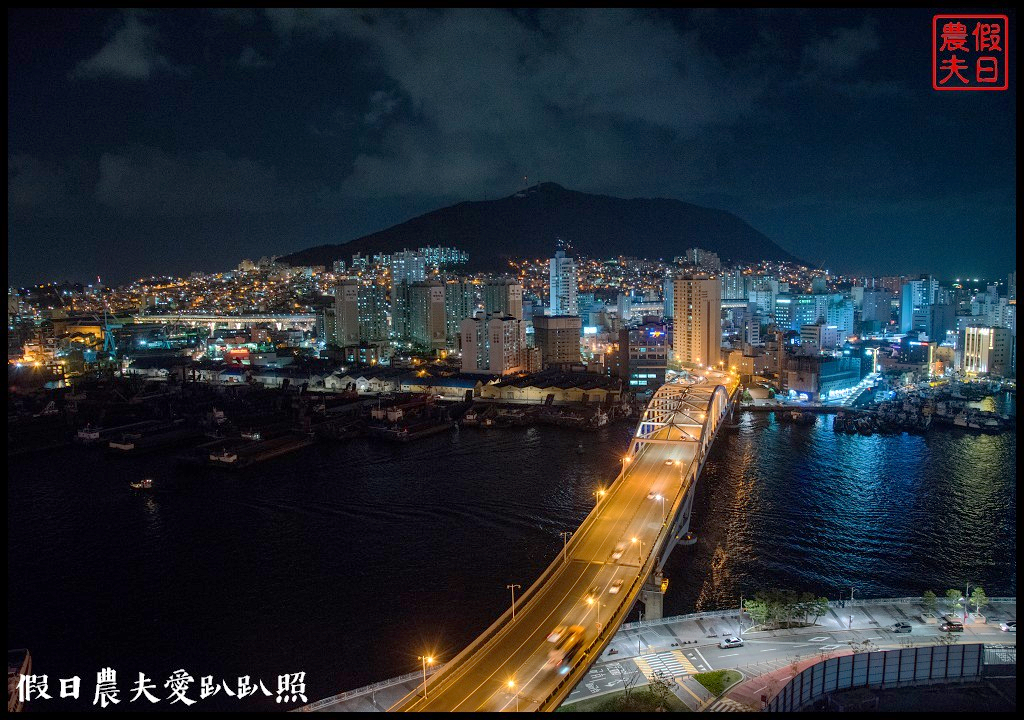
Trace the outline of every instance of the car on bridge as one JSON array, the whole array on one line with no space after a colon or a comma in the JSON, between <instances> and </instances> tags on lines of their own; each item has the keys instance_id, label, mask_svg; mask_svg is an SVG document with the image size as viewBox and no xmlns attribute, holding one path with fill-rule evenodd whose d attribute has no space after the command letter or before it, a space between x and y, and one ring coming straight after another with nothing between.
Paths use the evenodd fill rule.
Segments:
<instances>
[{"instance_id":1,"label":"car on bridge","mask_svg":"<svg viewBox=\"0 0 1024 720\"><path fill-rule=\"evenodd\" d=\"M1000 624L1000 629L1005 632L1016 632L1016 621L1014 620L1012 621L1007 621Z\"/></svg>"},{"instance_id":2,"label":"car on bridge","mask_svg":"<svg viewBox=\"0 0 1024 720\"><path fill-rule=\"evenodd\" d=\"M548 642L556 643L565 633L569 626L564 625L560 625L555 628L546 638Z\"/></svg>"},{"instance_id":3,"label":"car on bridge","mask_svg":"<svg viewBox=\"0 0 1024 720\"><path fill-rule=\"evenodd\" d=\"M609 593L614 594L618 593L622 587L623 583L623 579L615 580L609 588Z\"/></svg>"},{"instance_id":4,"label":"car on bridge","mask_svg":"<svg viewBox=\"0 0 1024 720\"><path fill-rule=\"evenodd\" d=\"M895 633L912 633L912 628L911 624L907 622L901 621L887 627L887 629Z\"/></svg>"},{"instance_id":5,"label":"car on bridge","mask_svg":"<svg viewBox=\"0 0 1024 720\"><path fill-rule=\"evenodd\" d=\"M562 673L568 672L576 655L583 647L584 627L576 625L569 627L564 635L549 652L547 661L544 665L545 669L554 669Z\"/></svg>"},{"instance_id":6,"label":"car on bridge","mask_svg":"<svg viewBox=\"0 0 1024 720\"><path fill-rule=\"evenodd\" d=\"M625 550L625 543L618 543L615 547L611 556L611 560L617 560L621 557Z\"/></svg>"},{"instance_id":7,"label":"car on bridge","mask_svg":"<svg viewBox=\"0 0 1024 720\"><path fill-rule=\"evenodd\" d=\"M724 639L719 643L719 647L723 649L733 648L737 647L741 647L745 644L740 638L733 636L729 636Z\"/></svg>"}]
</instances>

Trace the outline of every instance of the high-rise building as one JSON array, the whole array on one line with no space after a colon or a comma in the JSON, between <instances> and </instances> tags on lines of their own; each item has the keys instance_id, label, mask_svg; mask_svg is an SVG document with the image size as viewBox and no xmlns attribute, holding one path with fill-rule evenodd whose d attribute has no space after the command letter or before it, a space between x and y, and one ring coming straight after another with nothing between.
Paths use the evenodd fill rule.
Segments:
<instances>
[{"instance_id":1,"label":"high-rise building","mask_svg":"<svg viewBox=\"0 0 1024 720\"><path fill-rule=\"evenodd\" d=\"M501 375L522 371L525 366L525 349L520 341L522 321L508 315L496 314L486 317L484 313L478 313L475 317L464 319L461 324L462 362L462 372L479 373L484 372Z\"/></svg>"},{"instance_id":2,"label":"high-rise building","mask_svg":"<svg viewBox=\"0 0 1024 720\"><path fill-rule=\"evenodd\" d=\"M523 286L516 280L502 278L489 280L484 284L483 293L484 309L487 315L499 314L507 315L523 321Z\"/></svg>"},{"instance_id":3,"label":"high-rise building","mask_svg":"<svg viewBox=\"0 0 1024 720\"><path fill-rule=\"evenodd\" d=\"M671 270L666 275L663 281L663 317L667 320L672 320L674 308L673 294L674 280Z\"/></svg>"},{"instance_id":4,"label":"high-rise building","mask_svg":"<svg viewBox=\"0 0 1024 720\"><path fill-rule=\"evenodd\" d=\"M472 317L476 309L476 286L464 278L448 277L445 282L445 309L447 342L450 347L456 347L461 329L461 324L464 319Z\"/></svg>"},{"instance_id":5,"label":"high-rise building","mask_svg":"<svg viewBox=\"0 0 1024 720\"><path fill-rule=\"evenodd\" d=\"M717 277L700 274L675 276L673 292L674 305L673 318L673 353L676 361L687 366L715 366L720 362L721 338L721 284Z\"/></svg>"},{"instance_id":6,"label":"high-rise building","mask_svg":"<svg viewBox=\"0 0 1024 720\"><path fill-rule=\"evenodd\" d=\"M335 291L335 320L336 324L335 343L340 347L344 347L358 344L360 340L359 307L359 297L360 283L355 280L345 280L338 284Z\"/></svg>"},{"instance_id":7,"label":"high-rise building","mask_svg":"<svg viewBox=\"0 0 1024 720\"><path fill-rule=\"evenodd\" d=\"M400 340L411 340L411 312L409 288L413 283L425 281L426 275L426 259L421 253L404 250L391 256L389 262L391 278L392 330L396 338Z\"/></svg>"},{"instance_id":8,"label":"high-rise building","mask_svg":"<svg viewBox=\"0 0 1024 720\"><path fill-rule=\"evenodd\" d=\"M360 285L358 299L359 325L359 335L362 342L379 343L387 340L389 332L388 323L388 312L387 289L384 285L374 282L365 282Z\"/></svg>"},{"instance_id":9,"label":"high-rise building","mask_svg":"<svg viewBox=\"0 0 1024 720\"><path fill-rule=\"evenodd\" d=\"M1005 328L969 326L965 329L962 355L963 371L968 374L977 375L1010 376L1014 373L1013 362L1013 335Z\"/></svg>"},{"instance_id":10,"label":"high-rise building","mask_svg":"<svg viewBox=\"0 0 1024 720\"><path fill-rule=\"evenodd\" d=\"M533 320L535 346L540 349L541 359L543 366L580 364L581 360L580 339L582 326L580 317L562 315L560 316L535 316Z\"/></svg>"},{"instance_id":11,"label":"high-rise building","mask_svg":"<svg viewBox=\"0 0 1024 720\"><path fill-rule=\"evenodd\" d=\"M565 250L556 250L555 257L550 259L549 264L550 315L555 316L567 315L576 317L579 313L577 301L578 287L578 273L575 259L566 257Z\"/></svg>"},{"instance_id":12,"label":"high-rise building","mask_svg":"<svg viewBox=\"0 0 1024 720\"><path fill-rule=\"evenodd\" d=\"M730 300L744 299L748 296L745 291L745 279L741 270L737 269L734 271L722 274L722 300Z\"/></svg>"},{"instance_id":13,"label":"high-rise building","mask_svg":"<svg viewBox=\"0 0 1024 720\"><path fill-rule=\"evenodd\" d=\"M863 290L862 313L861 317L863 323L877 323L873 330L879 329L889 322L891 315L892 294L884 288L872 288Z\"/></svg>"},{"instance_id":14,"label":"high-rise building","mask_svg":"<svg viewBox=\"0 0 1024 720\"><path fill-rule=\"evenodd\" d=\"M447 331L445 317L445 287L438 281L424 281L408 284L409 322L408 338L412 343L425 349L435 350L442 349L446 346Z\"/></svg>"},{"instance_id":15,"label":"high-rise building","mask_svg":"<svg viewBox=\"0 0 1024 720\"><path fill-rule=\"evenodd\" d=\"M619 348L616 363L618 373L634 392L652 391L664 384L668 358L670 349L667 328L664 322L647 322L630 328L624 328L619 331Z\"/></svg>"},{"instance_id":16,"label":"high-rise building","mask_svg":"<svg viewBox=\"0 0 1024 720\"><path fill-rule=\"evenodd\" d=\"M323 297L321 301L316 305L316 332L318 340L325 345L332 345L337 344L336 335L337 331L335 305L335 299L329 295Z\"/></svg>"}]
</instances>

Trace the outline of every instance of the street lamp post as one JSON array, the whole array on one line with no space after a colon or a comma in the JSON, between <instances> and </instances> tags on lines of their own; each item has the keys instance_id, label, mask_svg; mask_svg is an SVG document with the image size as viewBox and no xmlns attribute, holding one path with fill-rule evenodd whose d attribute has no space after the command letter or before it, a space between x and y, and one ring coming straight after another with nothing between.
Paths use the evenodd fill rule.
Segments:
<instances>
[{"instance_id":1,"label":"street lamp post","mask_svg":"<svg viewBox=\"0 0 1024 720\"><path fill-rule=\"evenodd\" d=\"M596 625L599 633L601 631L601 627L600 612L601 603L596 599L592 596L588 596L586 599L587 604L596 607Z\"/></svg>"},{"instance_id":2,"label":"street lamp post","mask_svg":"<svg viewBox=\"0 0 1024 720\"><path fill-rule=\"evenodd\" d=\"M563 562L567 562L567 538L573 534L569 531L564 531L560 533L563 540Z\"/></svg>"},{"instance_id":3,"label":"street lamp post","mask_svg":"<svg viewBox=\"0 0 1024 720\"><path fill-rule=\"evenodd\" d=\"M515 592L516 588L521 589L521 585L517 584L512 584L505 586L511 590L511 594L512 602L511 602L512 620L516 619L515 618Z\"/></svg>"},{"instance_id":4,"label":"street lamp post","mask_svg":"<svg viewBox=\"0 0 1024 720\"><path fill-rule=\"evenodd\" d=\"M661 509L663 520L663 524L664 526L667 520L665 516L665 496L658 494L655 498L661 501Z\"/></svg>"},{"instance_id":5,"label":"street lamp post","mask_svg":"<svg viewBox=\"0 0 1024 720\"><path fill-rule=\"evenodd\" d=\"M517 685L511 678L508 682L509 689L515 693L516 705L516 712L519 712L519 691Z\"/></svg>"},{"instance_id":6,"label":"street lamp post","mask_svg":"<svg viewBox=\"0 0 1024 720\"><path fill-rule=\"evenodd\" d=\"M964 608L964 620L966 623L968 619L969 601L969 590L970 584L965 582Z\"/></svg>"},{"instance_id":7,"label":"street lamp post","mask_svg":"<svg viewBox=\"0 0 1024 720\"><path fill-rule=\"evenodd\" d=\"M631 540L632 543L639 543L638 552L638 563L640 568L642 569L643 563L642 549L643 543L638 538L634 537Z\"/></svg>"},{"instance_id":8,"label":"street lamp post","mask_svg":"<svg viewBox=\"0 0 1024 720\"><path fill-rule=\"evenodd\" d=\"M854 596L855 588L851 587L851 598L850 596L851 603L854 599Z\"/></svg>"},{"instance_id":9,"label":"street lamp post","mask_svg":"<svg viewBox=\"0 0 1024 720\"><path fill-rule=\"evenodd\" d=\"M433 656L419 656L422 662L423 672L423 687L424 699L427 699L427 677L426 668L428 664L433 664L434 660Z\"/></svg>"},{"instance_id":10,"label":"street lamp post","mask_svg":"<svg viewBox=\"0 0 1024 720\"><path fill-rule=\"evenodd\" d=\"M594 490L593 494L597 497L595 507L599 505L602 499L605 494L605 489Z\"/></svg>"}]
</instances>

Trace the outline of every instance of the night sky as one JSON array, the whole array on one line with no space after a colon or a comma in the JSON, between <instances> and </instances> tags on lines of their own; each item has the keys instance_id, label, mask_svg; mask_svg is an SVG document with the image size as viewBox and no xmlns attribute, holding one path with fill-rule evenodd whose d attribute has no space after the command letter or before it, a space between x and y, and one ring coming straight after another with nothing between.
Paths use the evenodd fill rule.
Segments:
<instances>
[{"instance_id":1,"label":"night sky","mask_svg":"<svg viewBox=\"0 0 1024 720\"><path fill-rule=\"evenodd\" d=\"M8 12L9 283L94 278L118 283L144 275L227 269L242 260L352 239L457 201L501 198L535 182L552 181L575 190L627 197L668 197L732 211L797 256L839 272L996 276L1015 269L1015 14L1010 13L1010 89L1005 92L935 92L931 86L931 10L891 11L608 10L574 11L357 11L338 10L143 11L13 10Z\"/></svg>"}]
</instances>

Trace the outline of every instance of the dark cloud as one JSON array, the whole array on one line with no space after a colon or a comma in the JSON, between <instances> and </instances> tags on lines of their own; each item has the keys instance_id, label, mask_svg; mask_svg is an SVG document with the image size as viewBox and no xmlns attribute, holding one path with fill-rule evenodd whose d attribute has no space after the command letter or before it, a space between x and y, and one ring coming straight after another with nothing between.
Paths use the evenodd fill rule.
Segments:
<instances>
[{"instance_id":1,"label":"dark cloud","mask_svg":"<svg viewBox=\"0 0 1024 720\"><path fill-rule=\"evenodd\" d=\"M129 218L141 241L173 217L196 253L206 252L211 236L237 238L215 249L227 258L283 252L319 242L345 241L446 203L510 195L523 183L550 180L574 189L630 197L671 197L734 211L797 255L891 271L929 253L943 223L969 234L972 216L992 250L959 259L994 268L1013 263L1015 93L934 93L919 69L931 59L926 40L932 16L926 11L677 10L375 10L278 8L261 10L12 12L9 96L9 232L32 254L26 214L89 213L95 234ZM134 83L66 82L71 78L121 77ZM951 185L976 204L951 202ZM951 272L957 258L932 252ZM274 215L274 233L255 233ZM124 262L152 262L144 253Z\"/></svg>"},{"instance_id":2,"label":"dark cloud","mask_svg":"<svg viewBox=\"0 0 1024 720\"><path fill-rule=\"evenodd\" d=\"M137 80L149 78L152 72L158 69L181 71L156 49L157 33L156 28L145 23L138 13L126 11L123 16L123 22L110 40L94 55L78 64L73 74L77 77L92 78L106 76Z\"/></svg>"}]
</instances>

